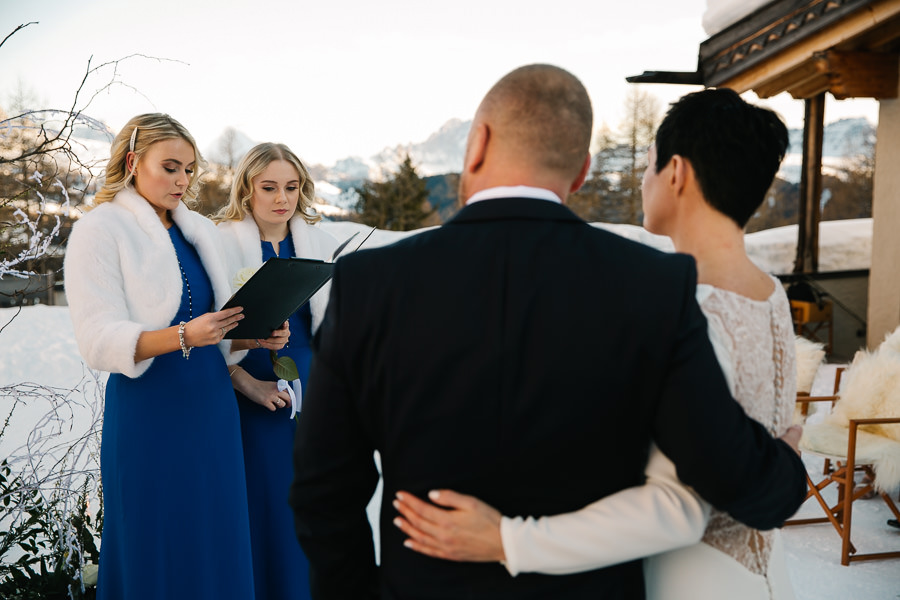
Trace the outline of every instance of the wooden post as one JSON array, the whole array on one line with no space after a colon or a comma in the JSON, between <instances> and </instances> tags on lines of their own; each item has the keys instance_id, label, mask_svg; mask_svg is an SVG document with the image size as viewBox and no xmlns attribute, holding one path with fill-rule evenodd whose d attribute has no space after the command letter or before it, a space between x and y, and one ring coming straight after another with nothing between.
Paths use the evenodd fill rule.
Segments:
<instances>
[{"instance_id":1,"label":"wooden post","mask_svg":"<svg viewBox=\"0 0 900 600\"><path fill-rule=\"evenodd\" d=\"M55 299L55 272L51 269L46 272L45 282L47 287L46 298L47 301L46 304L52 306L56 304Z\"/></svg>"},{"instance_id":2,"label":"wooden post","mask_svg":"<svg viewBox=\"0 0 900 600\"><path fill-rule=\"evenodd\" d=\"M814 97L805 99L805 116L804 121L802 166L799 196L797 253L794 266L794 273L813 273L818 271L818 228L820 217L820 204L822 185L821 171L824 122L825 92L821 92Z\"/></svg>"},{"instance_id":3,"label":"wooden post","mask_svg":"<svg viewBox=\"0 0 900 600\"><path fill-rule=\"evenodd\" d=\"M900 171L897 167L897 158L900 153L900 99L880 100L875 157L875 169L873 185L873 223L872 256L869 285L867 325L867 346L875 349L900 323L900 223Z\"/></svg>"}]
</instances>

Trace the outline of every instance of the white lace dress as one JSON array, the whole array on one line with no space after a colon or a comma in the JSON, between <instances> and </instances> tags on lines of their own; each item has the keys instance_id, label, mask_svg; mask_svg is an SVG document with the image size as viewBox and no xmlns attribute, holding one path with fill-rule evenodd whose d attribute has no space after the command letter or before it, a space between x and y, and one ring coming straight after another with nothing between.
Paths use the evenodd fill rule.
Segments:
<instances>
[{"instance_id":1,"label":"white lace dress","mask_svg":"<svg viewBox=\"0 0 900 600\"><path fill-rule=\"evenodd\" d=\"M676 479L674 465L654 447L647 468L647 484L609 496L573 513L539 518L503 518L501 528L507 568L513 576L519 572L570 573L601 567L652 554L644 563L648 600L790 600L794 599L779 530L762 532L752 529L709 507ZM739 401L748 415L765 425L774 436L781 436L790 424L796 393L793 332L788 301L780 283L774 277L775 289L766 301L757 301L708 285L698 285L697 299L709 323L710 339L734 397Z\"/></svg>"}]
</instances>

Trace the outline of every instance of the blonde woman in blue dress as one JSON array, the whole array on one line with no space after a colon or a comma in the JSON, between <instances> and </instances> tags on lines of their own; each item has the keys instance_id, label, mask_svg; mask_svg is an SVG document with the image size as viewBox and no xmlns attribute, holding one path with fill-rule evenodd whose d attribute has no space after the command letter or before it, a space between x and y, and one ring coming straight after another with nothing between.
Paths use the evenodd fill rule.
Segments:
<instances>
[{"instance_id":1,"label":"blonde woman in blue dress","mask_svg":"<svg viewBox=\"0 0 900 600\"><path fill-rule=\"evenodd\" d=\"M789 429L796 391L793 332L787 298L778 280L758 269L744 252L744 226L762 202L789 144L785 126L773 112L749 105L731 90L706 90L685 96L671 107L657 133L643 181L644 226L651 232L671 236L677 251L694 255L698 269L698 301L709 323L709 335L733 396L751 417L766 425L772 435L781 437ZM647 597L652 600L790 600L794 597L779 532L754 530L709 507L678 481L673 464L654 447L647 469L647 484L606 497L574 513L545 517L504 517L480 500L445 489L430 493L433 503L456 510L444 511L401 491L394 503L402 515L395 524L411 537L406 544L413 550L449 560L502 561L513 576L521 572L561 574L591 570L643 557ZM799 434L794 428L786 437L795 445Z\"/></svg>"},{"instance_id":2,"label":"blonde woman in blue dress","mask_svg":"<svg viewBox=\"0 0 900 600\"><path fill-rule=\"evenodd\" d=\"M191 135L181 124L165 114L145 114L132 118L114 139L102 189L97 193L93 208L75 224L68 243L65 261L66 295L79 349L89 367L110 373L106 386L101 452L104 522L96 597L111 600L228 599L253 599L249 520L238 409L230 386L227 363L242 358L224 338L242 317L240 308L216 311L231 295L221 235L210 221L185 206L197 196L203 160Z\"/></svg>"},{"instance_id":3,"label":"blonde woman in blue dress","mask_svg":"<svg viewBox=\"0 0 900 600\"><path fill-rule=\"evenodd\" d=\"M278 389L270 357L270 349L294 359L300 376L300 404L308 376L311 353L309 341L324 316L330 284L326 284L310 301L288 319L289 327L280 332L290 336L286 344L259 340L252 344L248 354L232 372L232 382L238 396L249 502L256 600L295 600L309 597L308 566L293 530L293 516L287 501L289 487L293 477L292 454L295 425L291 412L302 407L292 405L289 392ZM315 225L320 219L311 208L315 198L314 182L302 161L284 144L264 143L253 147L241 160L236 170L228 205L215 217L226 240L234 269L257 268L270 257L296 257L329 260L338 242Z\"/></svg>"}]
</instances>

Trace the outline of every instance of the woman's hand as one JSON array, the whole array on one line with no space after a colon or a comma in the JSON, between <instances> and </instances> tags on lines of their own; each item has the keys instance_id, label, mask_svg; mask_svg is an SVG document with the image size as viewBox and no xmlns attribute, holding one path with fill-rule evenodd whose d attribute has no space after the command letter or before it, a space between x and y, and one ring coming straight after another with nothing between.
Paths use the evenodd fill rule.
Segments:
<instances>
[{"instance_id":1,"label":"woman's hand","mask_svg":"<svg viewBox=\"0 0 900 600\"><path fill-rule=\"evenodd\" d=\"M780 438L782 440L786 443L796 452L800 455L799 443L802 436L802 427L798 425L791 425Z\"/></svg>"},{"instance_id":2,"label":"woman's hand","mask_svg":"<svg viewBox=\"0 0 900 600\"><path fill-rule=\"evenodd\" d=\"M232 383L234 388L255 403L266 408L271 411L290 406L290 394L286 391L278 391L276 382L262 381L255 378L242 368L230 366Z\"/></svg>"},{"instance_id":3,"label":"woman's hand","mask_svg":"<svg viewBox=\"0 0 900 600\"><path fill-rule=\"evenodd\" d=\"M286 321L277 329L272 332L269 338L263 339L250 339L234 340L232 344L232 351L246 350L250 349L263 348L276 351L283 349L289 341L290 333L288 322Z\"/></svg>"},{"instance_id":4,"label":"woman's hand","mask_svg":"<svg viewBox=\"0 0 900 600\"><path fill-rule=\"evenodd\" d=\"M425 502L410 493L399 491L392 505L403 515L394 519L394 524L410 537L403 543L409 548L423 554L447 560L475 562L491 562L505 560L500 531L501 514L497 510L476 498L449 490L434 490L429 493L429 498L436 504L446 507L451 510L439 508Z\"/></svg>"},{"instance_id":5,"label":"woman's hand","mask_svg":"<svg viewBox=\"0 0 900 600\"><path fill-rule=\"evenodd\" d=\"M236 327L238 322L244 318L241 307L234 307L220 311L206 313L190 321L185 325L184 334L185 345L192 347L201 347L216 344L223 340L227 332Z\"/></svg>"},{"instance_id":6,"label":"woman's hand","mask_svg":"<svg viewBox=\"0 0 900 600\"><path fill-rule=\"evenodd\" d=\"M286 320L280 328L273 331L269 338L256 340L260 347L277 351L283 349L288 342L290 335L289 324Z\"/></svg>"},{"instance_id":7,"label":"woman's hand","mask_svg":"<svg viewBox=\"0 0 900 600\"><path fill-rule=\"evenodd\" d=\"M190 348L207 346L215 344L223 340L227 332L234 328L239 321L244 318L241 307L235 307L225 310L204 314L185 324L184 333L184 345ZM170 352L177 351L181 346L178 334L179 326L175 325L159 330L144 331L139 335L135 349L134 359L135 363Z\"/></svg>"}]
</instances>

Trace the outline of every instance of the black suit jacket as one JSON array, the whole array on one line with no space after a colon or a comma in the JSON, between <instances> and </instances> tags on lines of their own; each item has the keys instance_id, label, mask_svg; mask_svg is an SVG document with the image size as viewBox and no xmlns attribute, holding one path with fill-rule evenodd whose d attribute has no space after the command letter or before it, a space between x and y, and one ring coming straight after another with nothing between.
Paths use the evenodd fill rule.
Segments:
<instances>
[{"instance_id":1,"label":"black suit jacket","mask_svg":"<svg viewBox=\"0 0 900 600\"><path fill-rule=\"evenodd\" d=\"M588 225L563 206L543 200L508 198L472 203L441 228L407 238L391 246L355 253L337 262L327 314L314 342L315 354L296 437L295 456L296 477L291 492L298 536L309 559L315 599L376 597L404 599L511 598L642 598L643 586L639 561L569 576L524 574L512 579L500 564L453 563L423 556L402 547L403 534L392 525L394 493L401 488L422 496L438 486L478 496L508 515L546 515L575 510L615 491L641 484L651 438L676 463L679 476L714 505L753 527L772 528L793 514L805 494L804 467L795 453L748 418L730 396L707 336L707 324L695 300L696 272L692 257L662 253ZM374 567L372 538L364 510L378 482L372 450L380 451L385 485L381 515L381 568Z\"/></svg>"}]
</instances>

